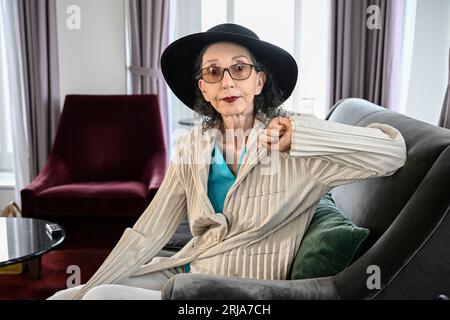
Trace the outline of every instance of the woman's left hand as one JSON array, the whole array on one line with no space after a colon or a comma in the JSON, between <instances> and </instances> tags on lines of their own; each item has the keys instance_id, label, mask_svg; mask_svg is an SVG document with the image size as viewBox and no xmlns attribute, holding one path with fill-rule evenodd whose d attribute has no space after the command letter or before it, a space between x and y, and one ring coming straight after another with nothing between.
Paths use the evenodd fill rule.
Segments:
<instances>
[{"instance_id":1,"label":"woman's left hand","mask_svg":"<svg viewBox=\"0 0 450 320\"><path fill-rule=\"evenodd\" d=\"M292 134L292 127L291 120L288 118L278 117L271 120L271 121L267 127L259 137L259 141L258 145L264 147L268 150L277 150L280 152L284 152L290 150L291 146Z\"/></svg>"}]
</instances>

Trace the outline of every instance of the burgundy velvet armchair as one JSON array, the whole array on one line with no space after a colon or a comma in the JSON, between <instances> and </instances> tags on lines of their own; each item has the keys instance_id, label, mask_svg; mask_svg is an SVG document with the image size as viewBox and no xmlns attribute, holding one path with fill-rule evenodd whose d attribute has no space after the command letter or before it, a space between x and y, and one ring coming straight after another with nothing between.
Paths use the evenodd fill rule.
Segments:
<instances>
[{"instance_id":1,"label":"burgundy velvet armchair","mask_svg":"<svg viewBox=\"0 0 450 320\"><path fill-rule=\"evenodd\" d=\"M131 226L147 207L160 185L165 174L167 163L167 154L163 138L163 131L157 96L153 95L67 95L54 143L46 165L35 180L21 191L23 216L41 218L58 222L69 229L78 223L81 229L72 231L73 236L85 236L90 225L94 235L96 225L101 228L103 233L108 232L107 222L117 230L112 237L115 241L126 226Z\"/></svg>"}]
</instances>

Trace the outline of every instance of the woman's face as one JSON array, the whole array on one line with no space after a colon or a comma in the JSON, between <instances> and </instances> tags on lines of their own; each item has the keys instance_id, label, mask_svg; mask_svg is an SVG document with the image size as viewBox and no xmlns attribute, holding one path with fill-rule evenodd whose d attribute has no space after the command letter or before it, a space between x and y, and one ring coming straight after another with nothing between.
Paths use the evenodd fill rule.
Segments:
<instances>
[{"instance_id":1,"label":"woman's face","mask_svg":"<svg viewBox=\"0 0 450 320\"><path fill-rule=\"evenodd\" d=\"M203 95L204 99L212 105L223 117L232 116L253 116L254 102L255 95L259 95L263 88L266 78L265 72L257 72L253 67L250 77L245 80L235 80L231 78L229 72L225 71L222 80L216 83L208 83L201 78L198 82L199 88ZM226 68L239 63L244 63L253 64L249 51L245 48L239 45L228 42L218 42L208 47L203 56L201 69L213 66L217 66Z\"/></svg>"}]
</instances>

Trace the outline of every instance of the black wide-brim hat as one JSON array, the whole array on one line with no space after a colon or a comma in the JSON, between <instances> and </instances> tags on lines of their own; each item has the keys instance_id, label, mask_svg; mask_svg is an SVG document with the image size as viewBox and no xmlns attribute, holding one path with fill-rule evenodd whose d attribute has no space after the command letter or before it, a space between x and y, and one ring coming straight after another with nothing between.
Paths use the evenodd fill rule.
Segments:
<instances>
[{"instance_id":1,"label":"black wide-brim hat","mask_svg":"<svg viewBox=\"0 0 450 320\"><path fill-rule=\"evenodd\" d=\"M206 46L215 42L224 41L236 43L248 49L259 63L262 64L264 69L270 72L272 79L281 91L282 103L289 98L295 87L298 75L298 69L297 64L293 57L285 50L270 43L260 40L258 36L252 31L242 26L235 24L222 24L212 28L205 32L188 35L173 42L166 48L161 57L161 66L163 75L167 83L175 95L189 108L194 109L194 105L198 88L196 76L200 70L195 69L195 61Z\"/></svg>"}]
</instances>

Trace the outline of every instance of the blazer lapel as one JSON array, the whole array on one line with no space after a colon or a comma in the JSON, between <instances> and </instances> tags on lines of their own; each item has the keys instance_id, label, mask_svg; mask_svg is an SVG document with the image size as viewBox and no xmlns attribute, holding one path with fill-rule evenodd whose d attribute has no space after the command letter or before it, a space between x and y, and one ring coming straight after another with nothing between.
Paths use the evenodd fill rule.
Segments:
<instances>
[{"instance_id":1,"label":"blazer lapel","mask_svg":"<svg viewBox=\"0 0 450 320\"><path fill-rule=\"evenodd\" d=\"M207 193L207 187L209 172L211 161L211 154L217 139L218 133L217 127L202 133L200 126L197 131L196 144L197 153L194 158L199 167L198 172L198 180L196 184L199 192L203 197L203 206L206 212L212 215L212 219L218 223L223 224L223 218L216 214ZM257 119L255 119L253 128L250 131L247 141L247 151L243 159L235 181L229 190L225 199L224 209L228 200L228 199L234 192L237 187L248 174L254 166L267 156L267 151L264 149L257 150L258 135L265 127L264 123Z\"/></svg>"},{"instance_id":2,"label":"blazer lapel","mask_svg":"<svg viewBox=\"0 0 450 320\"><path fill-rule=\"evenodd\" d=\"M229 190L225 199L224 207L225 209L228 200L242 181L249 173L254 166L255 166L267 156L267 152L265 148L257 149L258 137L260 133L265 127L264 123L257 119L255 119L254 125L252 129L249 134L247 142L247 151L243 159L243 162L238 173L235 181Z\"/></svg>"},{"instance_id":3,"label":"blazer lapel","mask_svg":"<svg viewBox=\"0 0 450 320\"><path fill-rule=\"evenodd\" d=\"M199 167L198 176L199 180L197 184L198 188L199 188L198 192L203 195L203 202L206 208L205 208L207 212L214 215L215 211L209 198L207 192L207 187L210 165L212 156L211 156L213 147L216 140L216 130L207 130L203 134L201 128L199 128L197 138L197 142L196 149L199 151L196 156L195 160Z\"/></svg>"}]
</instances>

